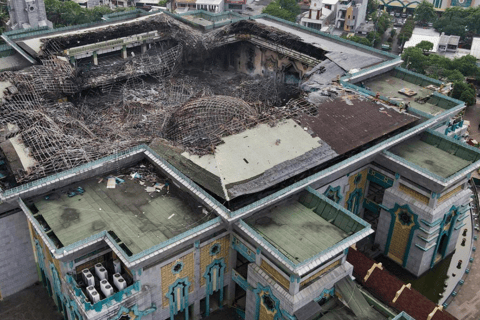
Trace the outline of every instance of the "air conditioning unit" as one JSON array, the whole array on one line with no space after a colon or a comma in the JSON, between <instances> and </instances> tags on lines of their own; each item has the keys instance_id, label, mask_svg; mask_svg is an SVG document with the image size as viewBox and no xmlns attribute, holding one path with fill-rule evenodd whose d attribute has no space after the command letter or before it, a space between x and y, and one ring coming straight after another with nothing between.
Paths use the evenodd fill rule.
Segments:
<instances>
[{"instance_id":1,"label":"air conditioning unit","mask_svg":"<svg viewBox=\"0 0 480 320\"><path fill-rule=\"evenodd\" d=\"M83 271L82 269L82 275L84 282L86 285L87 286L95 286L95 281L94 277L88 269L84 269Z\"/></svg>"},{"instance_id":2,"label":"air conditioning unit","mask_svg":"<svg viewBox=\"0 0 480 320\"><path fill-rule=\"evenodd\" d=\"M100 287L103 294L107 297L111 296L114 292L113 288L107 280L102 280L100 283Z\"/></svg>"},{"instance_id":3,"label":"air conditioning unit","mask_svg":"<svg viewBox=\"0 0 480 320\"><path fill-rule=\"evenodd\" d=\"M105 280L101 280L100 283L100 288L103 289L106 285L110 285L109 284L108 280L104 279Z\"/></svg>"},{"instance_id":4,"label":"air conditioning unit","mask_svg":"<svg viewBox=\"0 0 480 320\"><path fill-rule=\"evenodd\" d=\"M113 264L114 272L115 273L121 274L121 264L119 260L113 260Z\"/></svg>"},{"instance_id":5,"label":"air conditioning unit","mask_svg":"<svg viewBox=\"0 0 480 320\"><path fill-rule=\"evenodd\" d=\"M114 294L114 291L112 286L107 282L107 284L103 287L101 289L102 292L105 296L107 298Z\"/></svg>"},{"instance_id":6,"label":"air conditioning unit","mask_svg":"<svg viewBox=\"0 0 480 320\"><path fill-rule=\"evenodd\" d=\"M97 291L94 286L90 286L88 287L87 288L87 294L92 304L94 304L99 301L100 301L100 296L98 292Z\"/></svg>"},{"instance_id":7,"label":"air conditioning unit","mask_svg":"<svg viewBox=\"0 0 480 320\"><path fill-rule=\"evenodd\" d=\"M114 274L113 279L114 284L116 288L120 291L126 288L127 285L125 279L119 274Z\"/></svg>"},{"instance_id":8,"label":"air conditioning unit","mask_svg":"<svg viewBox=\"0 0 480 320\"><path fill-rule=\"evenodd\" d=\"M106 269L105 269L101 263L95 265L95 272L97 276L100 280L103 280L108 278L108 274Z\"/></svg>"}]
</instances>

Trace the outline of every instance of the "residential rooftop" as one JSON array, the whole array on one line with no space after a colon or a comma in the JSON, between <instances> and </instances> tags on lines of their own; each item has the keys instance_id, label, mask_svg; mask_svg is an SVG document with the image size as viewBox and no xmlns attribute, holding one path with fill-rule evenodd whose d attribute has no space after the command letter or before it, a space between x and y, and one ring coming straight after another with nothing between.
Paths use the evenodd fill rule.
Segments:
<instances>
[{"instance_id":1,"label":"residential rooftop","mask_svg":"<svg viewBox=\"0 0 480 320\"><path fill-rule=\"evenodd\" d=\"M114 183L115 188L108 188L107 183L109 175L104 175L86 180L55 191L48 195L40 198L34 199L33 203L38 210L36 217L41 216L64 247L105 230L114 232L121 244L124 244L131 253L135 254L152 247L207 221L212 220L216 216L198 203L188 194L182 191L164 177L157 180L164 189L147 192L146 187L153 184L150 179L141 184L142 179L133 179L129 176L120 176L125 181L121 183ZM68 195L72 192L77 192L73 197ZM78 192L79 187L83 188L83 193Z\"/></svg>"}]
</instances>

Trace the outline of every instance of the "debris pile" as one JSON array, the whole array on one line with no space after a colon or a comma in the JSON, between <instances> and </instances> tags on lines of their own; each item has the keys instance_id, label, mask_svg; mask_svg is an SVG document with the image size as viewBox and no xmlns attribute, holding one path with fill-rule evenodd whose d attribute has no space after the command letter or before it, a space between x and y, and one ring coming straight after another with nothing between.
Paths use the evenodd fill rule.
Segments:
<instances>
[{"instance_id":1,"label":"debris pile","mask_svg":"<svg viewBox=\"0 0 480 320\"><path fill-rule=\"evenodd\" d=\"M202 33L165 15L150 18L149 23L139 22L105 28L97 41L104 41L151 30L159 30L160 38L147 52L122 59L114 55L95 66L80 61L74 68L66 58L57 55L67 48L92 43L92 33L69 34L65 36L42 40L41 64L16 72L0 73L0 80L12 84L0 105L0 145L9 144L11 150L21 149L31 161L28 165L11 167L17 183L24 183L104 157L143 143L147 144L156 138L166 139L169 143L193 154L201 155L212 153L225 136L241 132L260 123L267 123L273 126L283 119L296 118L304 114L315 116L318 112L317 105L342 89L318 90L314 99L295 86L285 84L277 78L255 77L225 71L225 66L204 64L205 57L222 43L221 39L244 31L299 50L298 46L303 45L303 52L313 50L296 36L252 22L240 22L206 33ZM138 167L133 178L144 181L146 187L158 189L155 183ZM193 53L200 65L186 61ZM324 54L316 47L313 56L320 58Z\"/></svg>"}]
</instances>

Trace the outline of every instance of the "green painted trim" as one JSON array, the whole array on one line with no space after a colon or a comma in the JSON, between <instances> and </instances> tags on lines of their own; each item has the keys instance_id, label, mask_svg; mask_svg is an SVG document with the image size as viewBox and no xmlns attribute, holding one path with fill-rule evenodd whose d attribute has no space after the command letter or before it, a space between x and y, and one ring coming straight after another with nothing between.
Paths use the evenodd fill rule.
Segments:
<instances>
[{"instance_id":1,"label":"green painted trim","mask_svg":"<svg viewBox=\"0 0 480 320\"><path fill-rule=\"evenodd\" d=\"M436 239L437 239L438 235L435 236L430 239L427 239L419 235L417 235L418 238L428 243Z\"/></svg>"},{"instance_id":2,"label":"green painted trim","mask_svg":"<svg viewBox=\"0 0 480 320\"><path fill-rule=\"evenodd\" d=\"M415 244L416 247L426 252L427 251L435 247L435 244L432 245L426 248L423 247L417 244Z\"/></svg>"},{"instance_id":3,"label":"green painted trim","mask_svg":"<svg viewBox=\"0 0 480 320\"><path fill-rule=\"evenodd\" d=\"M421 227L419 227L419 231L420 230L425 233L429 235L431 235L437 232L440 228L441 227L438 227L434 229L429 231Z\"/></svg>"},{"instance_id":4,"label":"green painted trim","mask_svg":"<svg viewBox=\"0 0 480 320\"><path fill-rule=\"evenodd\" d=\"M343 198L342 194L341 193L341 186L334 187L334 188L329 185L327 189L324 193L325 196L330 199L329 197L331 195L335 196L338 199L331 199L333 201L337 203L340 203Z\"/></svg>"},{"instance_id":5,"label":"green painted trim","mask_svg":"<svg viewBox=\"0 0 480 320\"><path fill-rule=\"evenodd\" d=\"M430 223L423 219L420 220L422 223L430 227L433 227L438 225L441 224L441 223L443 219L441 218L435 221L431 223Z\"/></svg>"},{"instance_id":6,"label":"green painted trim","mask_svg":"<svg viewBox=\"0 0 480 320\"><path fill-rule=\"evenodd\" d=\"M462 223L461 225L455 227L454 230L458 230L459 229L466 225L466 223Z\"/></svg>"},{"instance_id":7,"label":"green painted trim","mask_svg":"<svg viewBox=\"0 0 480 320\"><path fill-rule=\"evenodd\" d=\"M434 268L436 257L442 237L447 233L447 238L445 246L444 252L441 252L442 258L444 260L451 238L451 236L455 227L456 221L458 217L458 209L456 206L452 206L444 216L441 224L439 230L440 230L438 236L436 243L435 249L430 263L430 268ZM449 230L445 231L444 229L447 219L452 215L452 219L450 222L450 226Z\"/></svg>"}]
</instances>

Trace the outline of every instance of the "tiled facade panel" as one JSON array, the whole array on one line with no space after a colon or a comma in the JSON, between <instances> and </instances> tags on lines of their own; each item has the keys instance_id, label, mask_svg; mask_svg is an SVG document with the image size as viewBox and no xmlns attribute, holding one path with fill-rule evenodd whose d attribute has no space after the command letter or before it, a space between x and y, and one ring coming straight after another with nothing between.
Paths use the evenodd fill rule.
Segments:
<instances>
[{"instance_id":1,"label":"tiled facade panel","mask_svg":"<svg viewBox=\"0 0 480 320\"><path fill-rule=\"evenodd\" d=\"M201 268L200 277L200 286L202 287L206 285L206 280L203 275L204 275L206 270L207 266L213 262L214 260L224 258L226 266L225 270L229 270L229 264L228 257L229 259L230 236L228 235L212 242L200 248L200 264ZM210 252L213 246L220 245L220 250L218 254L212 255Z\"/></svg>"},{"instance_id":2,"label":"tiled facade panel","mask_svg":"<svg viewBox=\"0 0 480 320\"><path fill-rule=\"evenodd\" d=\"M266 262L263 258L260 266L268 275L274 279L288 291L290 283L289 280L267 262Z\"/></svg>"},{"instance_id":3,"label":"tiled facade panel","mask_svg":"<svg viewBox=\"0 0 480 320\"><path fill-rule=\"evenodd\" d=\"M173 284L177 279L182 278L188 277L190 284L189 293L192 293L195 289L195 284L194 280L195 276L194 269L194 253L192 252L166 265L161 268L162 290L162 294L163 308L168 307L169 302L165 295L169 291L169 286ZM173 267L179 262L183 263L183 268L180 272L176 274L172 271Z\"/></svg>"},{"instance_id":4,"label":"tiled facade panel","mask_svg":"<svg viewBox=\"0 0 480 320\"><path fill-rule=\"evenodd\" d=\"M429 201L429 197L426 196L421 193L416 191L409 187L403 184L400 184L399 186L399 190L413 198L423 203L424 204L428 205Z\"/></svg>"}]
</instances>

